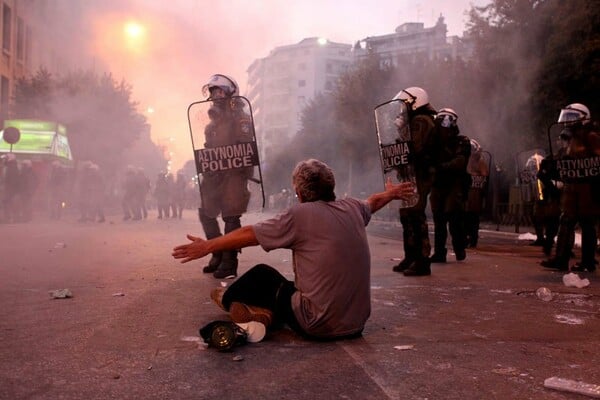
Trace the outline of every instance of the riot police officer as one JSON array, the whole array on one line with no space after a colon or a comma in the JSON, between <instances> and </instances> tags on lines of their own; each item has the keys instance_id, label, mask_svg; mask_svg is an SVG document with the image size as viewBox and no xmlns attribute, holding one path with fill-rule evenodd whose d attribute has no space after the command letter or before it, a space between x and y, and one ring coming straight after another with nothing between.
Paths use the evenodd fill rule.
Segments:
<instances>
[{"instance_id":1,"label":"riot police officer","mask_svg":"<svg viewBox=\"0 0 600 400\"><path fill-rule=\"evenodd\" d=\"M486 197L489 174L490 176L489 165L483 154L484 153L479 143L475 139L470 139L471 149L471 154L467 166L467 172L470 176L470 185L468 190L465 217L465 224L466 240L468 247L473 248L477 247L479 237L480 217Z\"/></svg>"},{"instance_id":2,"label":"riot police officer","mask_svg":"<svg viewBox=\"0 0 600 400\"><path fill-rule=\"evenodd\" d=\"M541 161L537 177L541 183L542 193L541 199L537 200L534 206L534 220L537 238L536 242L541 240L544 254L550 256L555 239L559 229L560 213L560 200L563 186L563 182L560 181L555 166L555 160L560 159L564 156L570 138L567 131L560 133L559 140L559 148L555 155L550 154ZM569 232L570 242L574 242L574 229Z\"/></svg>"},{"instance_id":3,"label":"riot police officer","mask_svg":"<svg viewBox=\"0 0 600 400\"><path fill-rule=\"evenodd\" d=\"M203 172L200 184L202 199L202 206L199 210L199 217L207 239L212 239L222 235L217 218L220 214L224 222L224 232L229 233L241 226L240 216L247 211L250 195L247 185L247 180L252 177L253 168L249 167L232 170ZM235 96L239 95L238 85L233 78L222 74L214 74L203 88L203 94L213 102L208 112L210 122L205 129L205 148L211 148L252 141L254 136L251 118L245 111ZM237 277L238 257L239 250L230 250L213 253L209 263L202 270L206 273L213 273L214 278L223 279Z\"/></svg>"},{"instance_id":4,"label":"riot police officer","mask_svg":"<svg viewBox=\"0 0 600 400\"><path fill-rule=\"evenodd\" d=\"M406 276L423 276L431 274L429 257L431 249L428 233L428 229L425 211L428 196L431 188L435 168L433 137L435 109L429 104L429 97L426 91L419 87L410 87L400 91L394 98L402 101L407 105L409 124L415 157L414 161L417 190L420 198L415 206L400 209L400 220L403 230L404 259L397 265L393 267L393 271L402 272Z\"/></svg>"},{"instance_id":5,"label":"riot police officer","mask_svg":"<svg viewBox=\"0 0 600 400\"><path fill-rule=\"evenodd\" d=\"M461 135L457 122L458 116L452 108L444 108L438 111L435 120L435 139L438 150L436 160L436 170L431 191L430 202L434 223L434 252L430 259L431 263L446 263L446 242L449 229L451 235L453 249L458 261L464 260L466 256L466 240L464 228L464 214L467 191L470 183L470 178L466 170L471 151L471 145L468 137Z\"/></svg>"},{"instance_id":6,"label":"riot police officer","mask_svg":"<svg viewBox=\"0 0 600 400\"><path fill-rule=\"evenodd\" d=\"M562 109L559 115L558 122L564 125L564 131L570 138L564 157L557 161L556 167L560 178L564 183L561 201L561 213L559 230L557 240L555 257L541 263L545 267L565 271L569 269L568 263L572 248L570 233L574 228L575 224L579 223L582 238L581 257L581 262L576 264L571 270L580 271L592 271L596 269L595 263L596 229L595 225L600 215L600 179L597 168L591 167L600 155L600 134L592 127L589 109L582 103L573 103Z\"/></svg>"}]
</instances>

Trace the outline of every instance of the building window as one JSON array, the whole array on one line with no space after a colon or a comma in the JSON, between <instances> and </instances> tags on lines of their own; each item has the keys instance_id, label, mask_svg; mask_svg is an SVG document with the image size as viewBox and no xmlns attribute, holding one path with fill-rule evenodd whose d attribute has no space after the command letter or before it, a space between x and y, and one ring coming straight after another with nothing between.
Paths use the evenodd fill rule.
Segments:
<instances>
[{"instance_id":1,"label":"building window","mask_svg":"<svg viewBox=\"0 0 600 400\"><path fill-rule=\"evenodd\" d=\"M304 80L299 80L298 83L298 87L305 87L306 85L306 81Z\"/></svg>"},{"instance_id":2,"label":"building window","mask_svg":"<svg viewBox=\"0 0 600 400\"><path fill-rule=\"evenodd\" d=\"M2 32L3 38L2 37L3 49L4 52L10 53L11 47L11 9L5 3L3 6L2 22L3 22L2 28Z\"/></svg>"},{"instance_id":3,"label":"building window","mask_svg":"<svg viewBox=\"0 0 600 400\"><path fill-rule=\"evenodd\" d=\"M333 83L331 81L327 81L325 84L325 89L329 91L333 90Z\"/></svg>"},{"instance_id":4,"label":"building window","mask_svg":"<svg viewBox=\"0 0 600 400\"><path fill-rule=\"evenodd\" d=\"M8 115L9 95L9 82L8 77L2 76L0 82L0 120L7 119Z\"/></svg>"},{"instance_id":5,"label":"building window","mask_svg":"<svg viewBox=\"0 0 600 400\"><path fill-rule=\"evenodd\" d=\"M17 60L22 62L24 60L25 50L25 26L22 18L18 17L17 20L17 45L16 52Z\"/></svg>"},{"instance_id":6,"label":"building window","mask_svg":"<svg viewBox=\"0 0 600 400\"><path fill-rule=\"evenodd\" d=\"M333 71L333 67L331 63L327 63L326 66L326 73L332 73Z\"/></svg>"},{"instance_id":7,"label":"building window","mask_svg":"<svg viewBox=\"0 0 600 400\"><path fill-rule=\"evenodd\" d=\"M301 63L299 65L298 63L298 68L301 72L302 71L306 70L306 63Z\"/></svg>"},{"instance_id":8,"label":"building window","mask_svg":"<svg viewBox=\"0 0 600 400\"><path fill-rule=\"evenodd\" d=\"M26 26L25 47L25 63L28 68L30 66L31 54L32 31L32 30L30 26Z\"/></svg>"}]
</instances>

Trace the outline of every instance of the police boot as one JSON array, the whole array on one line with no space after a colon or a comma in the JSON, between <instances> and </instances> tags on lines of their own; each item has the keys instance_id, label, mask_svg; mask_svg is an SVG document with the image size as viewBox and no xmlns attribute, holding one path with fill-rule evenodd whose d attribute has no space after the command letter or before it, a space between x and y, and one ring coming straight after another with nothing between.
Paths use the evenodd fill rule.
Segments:
<instances>
[{"instance_id":1,"label":"police boot","mask_svg":"<svg viewBox=\"0 0 600 400\"><path fill-rule=\"evenodd\" d=\"M198 210L199 215L199 219L202 225L205 234L207 239L212 239L221 236L220 228L216 219L208 217L203 213L201 207ZM203 273L214 273L218 268L222 261L222 252L214 252L208 264L203 268Z\"/></svg>"},{"instance_id":2,"label":"police boot","mask_svg":"<svg viewBox=\"0 0 600 400\"><path fill-rule=\"evenodd\" d=\"M554 244L554 239L550 237L549 237L545 239L543 247L543 253L548 256L552 255L551 254L552 248Z\"/></svg>"},{"instance_id":3,"label":"police boot","mask_svg":"<svg viewBox=\"0 0 600 400\"><path fill-rule=\"evenodd\" d=\"M409 256L405 256L405 258L401 260L398 264L393 267L393 271L396 272L402 272L406 270L413 262L414 264L414 258L413 258Z\"/></svg>"},{"instance_id":4,"label":"police boot","mask_svg":"<svg viewBox=\"0 0 600 400\"><path fill-rule=\"evenodd\" d=\"M410 265L411 266L402 273L406 276L426 276L431 275L430 262L429 258L424 257L419 259Z\"/></svg>"},{"instance_id":5,"label":"police boot","mask_svg":"<svg viewBox=\"0 0 600 400\"><path fill-rule=\"evenodd\" d=\"M203 267L203 272L206 273L214 273L218 268L221 263L222 259L222 252L214 252L216 253L212 253L211 259L209 261L207 265Z\"/></svg>"},{"instance_id":6,"label":"police boot","mask_svg":"<svg viewBox=\"0 0 600 400\"><path fill-rule=\"evenodd\" d=\"M457 261L462 261L466 259L466 251L464 247L459 247L454 249L455 253L455 256Z\"/></svg>"},{"instance_id":7,"label":"police boot","mask_svg":"<svg viewBox=\"0 0 600 400\"><path fill-rule=\"evenodd\" d=\"M442 249L438 250L435 250L434 253L429 259L431 263L446 263L446 259L447 249Z\"/></svg>"},{"instance_id":8,"label":"police boot","mask_svg":"<svg viewBox=\"0 0 600 400\"><path fill-rule=\"evenodd\" d=\"M544 267L549 269L553 269L561 271L568 271L569 269L568 260L561 257L556 256L547 260L541 261L540 264Z\"/></svg>"},{"instance_id":9,"label":"police boot","mask_svg":"<svg viewBox=\"0 0 600 400\"><path fill-rule=\"evenodd\" d=\"M414 245L411 245L411 236L408 229L404 228L409 225L409 221L408 217L401 215L400 219L403 229L403 242L404 258L398 264L393 267L393 272L402 272L406 270L416 260Z\"/></svg>"},{"instance_id":10,"label":"police boot","mask_svg":"<svg viewBox=\"0 0 600 400\"><path fill-rule=\"evenodd\" d=\"M231 250L227 251L223 251L222 254L221 262L217 269L213 274L214 277L218 279L232 279L237 276L238 258L238 250Z\"/></svg>"}]
</instances>

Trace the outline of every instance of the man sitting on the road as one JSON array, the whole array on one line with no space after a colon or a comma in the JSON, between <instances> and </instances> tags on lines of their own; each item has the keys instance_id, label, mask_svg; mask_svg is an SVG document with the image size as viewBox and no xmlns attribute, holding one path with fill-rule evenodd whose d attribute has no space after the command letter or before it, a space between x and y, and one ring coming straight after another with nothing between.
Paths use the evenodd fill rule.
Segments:
<instances>
[{"instance_id":1,"label":"man sitting on the road","mask_svg":"<svg viewBox=\"0 0 600 400\"><path fill-rule=\"evenodd\" d=\"M370 254L365 227L373 214L394 199L408 199L416 188L410 183L393 184L388 180L384 192L373 194L365 201L349 198L337 201L334 193L335 179L332 170L320 160L311 159L297 163L292 176L293 186L300 202L274 217L250 226L244 226L223 236L209 240L187 235L192 242L174 248L172 255L183 263L220 251L259 245L266 251L281 248L292 249L295 282L289 281L275 269L265 264L256 265L240 277L226 290L220 288L212 291L211 297L230 314L233 321L239 323L257 321L267 325L284 323L305 337L315 339L333 339L360 335L370 314Z\"/></svg>"}]
</instances>

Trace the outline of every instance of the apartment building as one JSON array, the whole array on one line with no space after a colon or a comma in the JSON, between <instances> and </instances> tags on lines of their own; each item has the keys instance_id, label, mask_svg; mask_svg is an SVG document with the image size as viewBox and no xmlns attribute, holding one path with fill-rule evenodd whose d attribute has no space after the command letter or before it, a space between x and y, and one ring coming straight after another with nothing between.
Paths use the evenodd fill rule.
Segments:
<instances>
[{"instance_id":1,"label":"apartment building","mask_svg":"<svg viewBox=\"0 0 600 400\"><path fill-rule=\"evenodd\" d=\"M255 60L248 69L248 83L247 96L253 107L254 121L263 159L269 149L285 143L301 129L301 113L306 104L319 93L326 93L334 89L338 78L352 63L352 48L351 44L335 43L322 38L312 37L303 40L296 44L277 47L269 53L267 57Z\"/></svg>"},{"instance_id":2,"label":"apartment building","mask_svg":"<svg viewBox=\"0 0 600 400\"><path fill-rule=\"evenodd\" d=\"M73 66L81 65L82 58L78 41L79 33L80 13L84 3L79 1L61 0L1 0L0 5L0 28L2 51L0 62L0 122L11 117L10 112L10 103L14 93L16 83L19 78L33 74L42 66L53 74L57 74Z\"/></svg>"},{"instance_id":3,"label":"apartment building","mask_svg":"<svg viewBox=\"0 0 600 400\"><path fill-rule=\"evenodd\" d=\"M327 93L335 88L335 84L340 75L359 59L366 56L371 51L379 55L383 64L396 66L407 59L424 58L431 60L461 57L468 60L472 54L472 46L467 39L456 36L447 37L447 27L441 15L434 26L426 28L423 23L411 22L399 25L392 34L369 37L359 40L353 45L333 42L317 38L307 38L296 44L278 47L271 51L267 57L255 60L248 69L248 85L247 96L253 105L256 130L262 154L261 160L270 148L284 145L300 130L300 119L304 106L318 93Z\"/></svg>"},{"instance_id":4,"label":"apartment building","mask_svg":"<svg viewBox=\"0 0 600 400\"><path fill-rule=\"evenodd\" d=\"M394 33L385 35L364 38L359 41L359 46L355 46L355 56L359 58L367 55L370 50L379 55L383 64L394 66L400 65L403 61L419 59L438 60L462 58L467 59L472 56L473 48L469 40L456 36L447 37L447 28L443 16L440 16L434 26L425 28L423 23L411 22L402 24L395 29Z\"/></svg>"}]
</instances>

